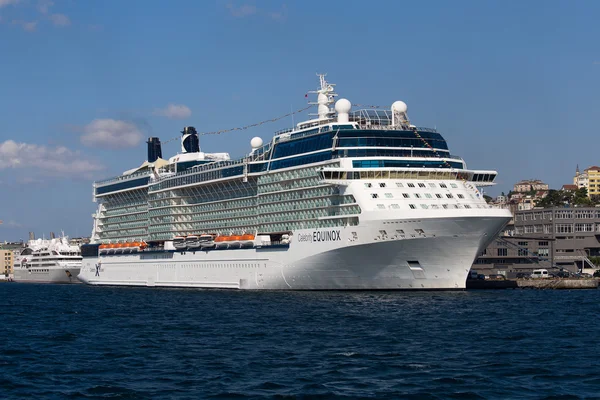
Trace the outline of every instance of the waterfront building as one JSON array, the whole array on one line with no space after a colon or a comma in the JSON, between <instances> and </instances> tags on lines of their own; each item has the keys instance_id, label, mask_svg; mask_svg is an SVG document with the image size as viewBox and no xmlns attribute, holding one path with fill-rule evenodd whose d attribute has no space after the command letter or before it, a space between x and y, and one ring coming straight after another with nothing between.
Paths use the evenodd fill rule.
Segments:
<instances>
[{"instance_id":1,"label":"waterfront building","mask_svg":"<svg viewBox=\"0 0 600 400\"><path fill-rule=\"evenodd\" d=\"M600 257L600 207L554 207L552 208L540 208L524 211L518 211L515 215L515 236L521 236L532 237L538 240L550 239L554 241L553 252L548 254L556 266L572 270L577 270L591 268L593 264L590 258Z\"/></svg>"},{"instance_id":2,"label":"waterfront building","mask_svg":"<svg viewBox=\"0 0 600 400\"><path fill-rule=\"evenodd\" d=\"M482 251L471 268L487 275L492 274L500 274L512 279L520 272L530 273L534 269L543 267L550 268L549 257L553 243L547 239L540 240L530 237L499 236L496 240L492 241L488 247Z\"/></svg>"},{"instance_id":3,"label":"waterfront building","mask_svg":"<svg viewBox=\"0 0 600 400\"><path fill-rule=\"evenodd\" d=\"M514 232L512 236L500 236L483 251L476 260L473 268L480 270L487 269L497 274L504 270L508 277L513 276L518 272L526 271L537 268L562 268L574 272L580 271L592 273L600 259L600 207L555 207L551 208L536 208L529 210L517 210L514 215Z\"/></svg>"},{"instance_id":4,"label":"waterfront building","mask_svg":"<svg viewBox=\"0 0 600 400\"><path fill-rule=\"evenodd\" d=\"M10 277L12 277L13 271L13 261L14 263L13 251L8 249L0 249L0 280L6 280Z\"/></svg>"}]
</instances>

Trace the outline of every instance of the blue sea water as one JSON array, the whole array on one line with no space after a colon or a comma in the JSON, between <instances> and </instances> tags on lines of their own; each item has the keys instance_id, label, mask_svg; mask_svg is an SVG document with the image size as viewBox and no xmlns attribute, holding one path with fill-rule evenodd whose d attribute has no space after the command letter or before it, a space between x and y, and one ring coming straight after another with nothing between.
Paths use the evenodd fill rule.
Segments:
<instances>
[{"instance_id":1,"label":"blue sea water","mask_svg":"<svg viewBox=\"0 0 600 400\"><path fill-rule=\"evenodd\" d=\"M600 398L600 290L564 291L518 290L447 292L265 292L92 287L81 285L0 284L2 307L0 330L0 398L146 399L247 398L394 398L439 399L520 398L543 399Z\"/></svg>"}]
</instances>

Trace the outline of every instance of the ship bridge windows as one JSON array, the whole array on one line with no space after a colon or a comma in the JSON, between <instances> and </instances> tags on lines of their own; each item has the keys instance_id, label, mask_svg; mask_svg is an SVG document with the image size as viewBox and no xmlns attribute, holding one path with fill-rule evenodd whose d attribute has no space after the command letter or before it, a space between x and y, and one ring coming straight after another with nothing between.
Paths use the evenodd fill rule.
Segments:
<instances>
[{"instance_id":1,"label":"ship bridge windows","mask_svg":"<svg viewBox=\"0 0 600 400\"><path fill-rule=\"evenodd\" d=\"M472 181L477 182L493 182L496 176L496 174L482 173L475 173L473 176Z\"/></svg>"}]
</instances>

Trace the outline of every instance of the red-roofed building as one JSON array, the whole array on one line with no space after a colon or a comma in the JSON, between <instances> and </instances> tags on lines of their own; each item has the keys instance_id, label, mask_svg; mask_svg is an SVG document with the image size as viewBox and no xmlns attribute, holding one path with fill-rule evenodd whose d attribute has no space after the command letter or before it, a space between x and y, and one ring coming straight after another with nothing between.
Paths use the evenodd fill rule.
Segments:
<instances>
[{"instance_id":1,"label":"red-roofed building","mask_svg":"<svg viewBox=\"0 0 600 400\"><path fill-rule=\"evenodd\" d=\"M578 186L574 184L566 184L561 187L562 192L563 191L576 191L578 188Z\"/></svg>"}]
</instances>

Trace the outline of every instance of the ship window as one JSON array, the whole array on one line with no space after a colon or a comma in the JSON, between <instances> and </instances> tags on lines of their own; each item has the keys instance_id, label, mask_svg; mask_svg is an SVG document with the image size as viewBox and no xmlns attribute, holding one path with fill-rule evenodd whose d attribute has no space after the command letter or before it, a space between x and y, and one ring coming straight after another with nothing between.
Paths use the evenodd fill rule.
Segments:
<instances>
[{"instance_id":1,"label":"ship window","mask_svg":"<svg viewBox=\"0 0 600 400\"><path fill-rule=\"evenodd\" d=\"M441 194L437 193L436 194L437 199L438 198L442 198Z\"/></svg>"},{"instance_id":2,"label":"ship window","mask_svg":"<svg viewBox=\"0 0 600 400\"><path fill-rule=\"evenodd\" d=\"M399 182L396 182L396 186L400 188L403 187L403 184Z\"/></svg>"},{"instance_id":3,"label":"ship window","mask_svg":"<svg viewBox=\"0 0 600 400\"><path fill-rule=\"evenodd\" d=\"M472 208L471 207L470 205L466 204L463 206L468 209Z\"/></svg>"},{"instance_id":4,"label":"ship window","mask_svg":"<svg viewBox=\"0 0 600 400\"><path fill-rule=\"evenodd\" d=\"M457 185L454 183L452 183L450 184L452 188L457 188Z\"/></svg>"},{"instance_id":5,"label":"ship window","mask_svg":"<svg viewBox=\"0 0 600 400\"><path fill-rule=\"evenodd\" d=\"M408 187L413 187L414 188L415 187L413 183L408 183Z\"/></svg>"},{"instance_id":6,"label":"ship window","mask_svg":"<svg viewBox=\"0 0 600 400\"><path fill-rule=\"evenodd\" d=\"M426 209L428 209L428 206L425 204L421 204L421 208Z\"/></svg>"},{"instance_id":7,"label":"ship window","mask_svg":"<svg viewBox=\"0 0 600 400\"><path fill-rule=\"evenodd\" d=\"M440 185L441 188L447 188L446 184L442 183Z\"/></svg>"},{"instance_id":8,"label":"ship window","mask_svg":"<svg viewBox=\"0 0 600 400\"><path fill-rule=\"evenodd\" d=\"M432 195L429 193L425 193L425 196L428 198L432 198Z\"/></svg>"},{"instance_id":9,"label":"ship window","mask_svg":"<svg viewBox=\"0 0 600 400\"><path fill-rule=\"evenodd\" d=\"M447 204L443 204L442 206L445 210L446 208L447 210L448 206Z\"/></svg>"},{"instance_id":10,"label":"ship window","mask_svg":"<svg viewBox=\"0 0 600 400\"><path fill-rule=\"evenodd\" d=\"M372 187L372 184L370 183L364 183L365 187L370 188Z\"/></svg>"},{"instance_id":11,"label":"ship window","mask_svg":"<svg viewBox=\"0 0 600 400\"><path fill-rule=\"evenodd\" d=\"M435 188L436 187L435 183L429 183L429 186L433 188Z\"/></svg>"},{"instance_id":12,"label":"ship window","mask_svg":"<svg viewBox=\"0 0 600 400\"><path fill-rule=\"evenodd\" d=\"M392 193L385 193L385 197L388 198L393 198L393 197Z\"/></svg>"},{"instance_id":13,"label":"ship window","mask_svg":"<svg viewBox=\"0 0 600 400\"><path fill-rule=\"evenodd\" d=\"M395 209L399 209L401 207L397 204L391 204L391 208Z\"/></svg>"},{"instance_id":14,"label":"ship window","mask_svg":"<svg viewBox=\"0 0 600 400\"><path fill-rule=\"evenodd\" d=\"M425 184L423 183L418 183L419 187L424 188L425 186Z\"/></svg>"},{"instance_id":15,"label":"ship window","mask_svg":"<svg viewBox=\"0 0 600 400\"><path fill-rule=\"evenodd\" d=\"M447 198L453 198L453 195L449 193L446 194Z\"/></svg>"},{"instance_id":16,"label":"ship window","mask_svg":"<svg viewBox=\"0 0 600 400\"><path fill-rule=\"evenodd\" d=\"M373 199L378 198L378 194L376 193L375 193L371 194L371 195Z\"/></svg>"},{"instance_id":17,"label":"ship window","mask_svg":"<svg viewBox=\"0 0 600 400\"><path fill-rule=\"evenodd\" d=\"M380 209L385 209L385 206L382 204L377 204L377 207Z\"/></svg>"},{"instance_id":18,"label":"ship window","mask_svg":"<svg viewBox=\"0 0 600 400\"><path fill-rule=\"evenodd\" d=\"M458 198L463 199L464 197L465 196L461 194L457 194Z\"/></svg>"},{"instance_id":19,"label":"ship window","mask_svg":"<svg viewBox=\"0 0 600 400\"><path fill-rule=\"evenodd\" d=\"M416 209L416 206L413 204L409 204L409 205L411 209Z\"/></svg>"},{"instance_id":20,"label":"ship window","mask_svg":"<svg viewBox=\"0 0 600 400\"><path fill-rule=\"evenodd\" d=\"M421 198L421 195L417 193L414 194L415 198Z\"/></svg>"},{"instance_id":21,"label":"ship window","mask_svg":"<svg viewBox=\"0 0 600 400\"><path fill-rule=\"evenodd\" d=\"M382 188L386 187L386 183L381 183L378 185Z\"/></svg>"},{"instance_id":22,"label":"ship window","mask_svg":"<svg viewBox=\"0 0 600 400\"><path fill-rule=\"evenodd\" d=\"M403 193L403 197L405 198L409 198L410 197L408 193Z\"/></svg>"}]
</instances>

